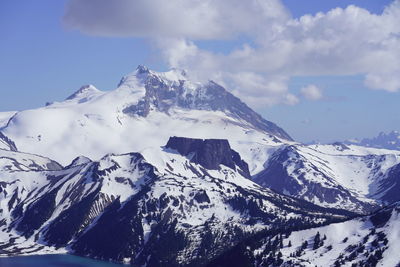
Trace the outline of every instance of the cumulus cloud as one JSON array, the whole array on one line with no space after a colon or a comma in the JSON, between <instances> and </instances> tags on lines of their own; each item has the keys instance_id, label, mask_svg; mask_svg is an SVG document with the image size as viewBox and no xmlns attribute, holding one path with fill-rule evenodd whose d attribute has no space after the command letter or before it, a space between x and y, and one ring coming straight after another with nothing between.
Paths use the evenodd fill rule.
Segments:
<instances>
[{"instance_id":1,"label":"cumulus cloud","mask_svg":"<svg viewBox=\"0 0 400 267\"><path fill-rule=\"evenodd\" d=\"M289 92L288 84L288 77L279 75L271 76L260 75L252 72L239 72L237 73L223 73L214 78L214 80L226 85L227 88L231 88L232 92L245 102L250 104L255 107L267 106L271 106L282 103L289 105L296 105L299 101L298 97Z\"/></svg>"},{"instance_id":2,"label":"cumulus cloud","mask_svg":"<svg viewBox=\"0 0 400 267\"><path fill-rule=\"evenodd\" d=\"M311 84L311 85L306 86L302 88L301 87L300 93L301 91L302 96L309 100L317 100L321 99L323 95L321 89L319 88L315 85Z\"/></svg>"},{"instance_id":3,"label":"cumulus cloud","mask_svg":"<svg viewBox=\"0 0 400 267\"><path fill-rule=\"evenodd\" d=\"M279 0L252 0L248 1L236 0L157 0L120 0L116 1L104 0L70 0L66 6L64 21L68 26L88 34L105 36L162 37L183 37L191 39L225 39L242 33L251 34L256 34L264 25L287 20L289 14Z\"/></svg>"},{"instance_id":4,"label":"cumulus cloud","mask_svg":"<svg viewBox=\"0 0 400 267\"><path fill-rule=\"evenodd\" d=\"M395 92L399 91L400 87L400 69L399 67L399 71L394 72L382 73L370 73L366 75L366 78L364 84L368 87L374 89L381 89L386 90L390 92Z\"/></svg>"},{"instance_id":5,"label":"cumulus cloud","mask_svg":"<svg viewBox=\"0 0 400 267\"><path fill-rule=\"evenodd\" d=\"M225 85L236 94L254 105L271 105L279 103L295 104L300 101L290 90L287 85L292 76L344 75L365 75L365 85L370 88L395 92L400 90L400 20L400 0L396 0L378 15L353 5L346 8L335 8L326 13L318 13L314 15L306 15L298 19L292 19L280 0L222 0L218 1L208 0L121 0L117 1L101 0L69 0L64 20L68 26L87 34L107 36L129 36L150 38L159 49L165 61L172 67L185 68L200 79L213 79ZM246 41L242 46L224 54L202 49L197 44L197 40L235 40L244 36ZM321 99L322 93L317 87L307 86L301 93L305 98L313 100Z\"/></svg>"}]
</instances>

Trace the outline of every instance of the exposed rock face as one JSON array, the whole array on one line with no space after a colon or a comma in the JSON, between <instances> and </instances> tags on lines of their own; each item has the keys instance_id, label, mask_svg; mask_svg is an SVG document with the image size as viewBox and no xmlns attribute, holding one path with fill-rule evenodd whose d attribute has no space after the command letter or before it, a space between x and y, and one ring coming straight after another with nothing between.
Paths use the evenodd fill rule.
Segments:
<instances>
[{"instance_id":1,"label":"exposed rock face","mask_svg":"<svg viewBox=\"0 0 400 267\"><path fill-rule=\"evenodd\" d=\"M12 151L17 151L17 148L14 142L6 136L1 132L0 133L0 143L2 143L3 143L6 148ZM1 148L1 144L0 145Z\"/></svg>"},{"instance_id":2,"label":"exposed rock face","mask_svg":"<svg viewBox=\"0 0 400 267\"><path fill-rule=\"evenodd\" d=\"M165 147L178 151L181 155L188 156L192 162L200 164L206 169L215 170L219 169L219 165L221 164L233 169L236 169L237 165L246 177L250 177L250 175L247 163L241 159L240 155L230 147L228 140L222 139L198 139L179 137L171 137Z\"/></svg>"},{"instance_id":3,"label":"exposed rock face","mask_svg":"<svg viewBox=\"0 0 400 267\"><path fill-rule=\"evenodd\" d=\"M234 117L251 124L255 128L269 133L287 140L292 140L290 136L282 129L275 124L263 118L239 99L230 93L223 87L212 81L205 84L193 83L189 81L183 71L179 72L175 70L178 80L171 81L164 78L149 70L145 67L139 66L136 71L136 76L138 76L146 89L145 95L139 102L124 109L123 112L127 114L134 114L146 117L150 112L153 109L168 113L171 108L176 107L187 109L191 109L219 111L225 112ZM129 77L126 77L120 81L120 86L128 82Z\"/></svg>"}]
</instances>

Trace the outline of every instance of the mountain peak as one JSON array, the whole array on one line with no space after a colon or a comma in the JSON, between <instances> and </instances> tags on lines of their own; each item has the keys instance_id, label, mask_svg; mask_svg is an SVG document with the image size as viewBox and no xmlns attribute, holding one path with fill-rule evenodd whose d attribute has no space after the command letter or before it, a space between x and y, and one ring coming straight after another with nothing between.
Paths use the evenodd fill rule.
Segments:
<instances>
[{"instance_id":1,"label":"mountain peak","mask_svg":"<svg viewBox=\"0 0 400 267\"><path fill-rule=\"evenodd\" d=\"M191 81L185 71L176 68L166 72L155 72L143 66L139 65L136 71L124 77L119 84L119 88L125 90L135 90L141 88L141 98L124 108L123 112L129 115L146 117L154 110L163 112L168 114L174 108L194 110L221 111L239 121L238 122L259 130L266 132L287 140L292 140L290 136L280 128L273 123L268 121L263 118L230 92L220 85L212 81L203 84Z\"/></svg>"},{"instance_id":2,"label":"mountain peak","mask_svg":"<svg viewBox=\"0 0 400 267\"><path fill-rule=\"evenodd\" d=\"M65 99L67 100L80 99L87 98L93 95L102 92L93 85L89 84L90 85L85 85L83 86L78 90L67 98Z\"/></svg>"},{"instance_id":3,"label":"mountain peak","mask_svg":"<svg viewBox=\"0 0 400 267\"><path fill-rule=\"evenodd\" d=\"M118 88L126 87L127 88L134 88L141 84L150 84L154 85L158 84L162 84L167 85L163 88L166 88L175 85L179 85L183 81L189 82L187 76L187 72L181 69L173 68L168 71L163 72L151 70L147 67L143 65L138 65L136 70L123 77L118 84Z\"/></svg>"},{"instance_id":4,"label":"mountain peak","mask_svg":"<svg viewBox=\"0 0 400 267\"><path fill-rule=\"evenodd\" d=\"M77 157L71 162L72 163L65 168L75 167L81 165L87 164L93 161L89 158L84 156L79 156Z\"/></svg>"},{"instance_id":5,"label":"mountain peak","mask_svg":"<svg viewBox=\"0 0 400 267\"><path fill-rule=\"evenodd\" d=\"M242 154L247 160L255 153L267 153L256 147L259 143L264 144L279 145L291 140L290 136L282 129L275 124L265 119L223 87L213 82L200 83L192 81L191 75L185 76L185 71L175 69L165 72L156 72L140 65L137 70L125 76L117 89L101 92L91 85L82 87L64 101L54 103L49 107L19 112L9 119L2 132L15 142L19 150L52 156L66 166L79 155L85 155L95 160L108 153L125 153L127 146L136 147L139 151L148 147L165 145L164 141L171 136L183 134L188 137L215 138L228 139L234 149ZM251 171L262 169L262 162L249 161ZM254 143L254 153L246 142Z\"/></svg>"},{"instance_id":6,"label":"mountain peak","mask_svg":"<svg viewBox=\"0 0 400 267\"><path fill-rule=\"evenodd\" d=\"M136 69L136 73L139 74L149 73L150 72L148 68L149 67L147 67L143 65L138 65L138 67Z\"/></svg>"},{"instance_id":7,"label":"mountain peak","mask_svg":"<svg viewBox=\"0 0 400 267\"><path fill-rule=\"evenodd\" d=\"M170 84L174 82L178 82L180 81L187 80L187 73L185 70L177 68L171 68L171 69L167 71L163 71L163 72L151 70L145 66L141 65L139 65L134 73L137 77L138 75L142 76L145 75L146 77L150 77L149 76L153 78L157 77L160 81L162 81L167 84Z\"/></svg>"}]
</instances>

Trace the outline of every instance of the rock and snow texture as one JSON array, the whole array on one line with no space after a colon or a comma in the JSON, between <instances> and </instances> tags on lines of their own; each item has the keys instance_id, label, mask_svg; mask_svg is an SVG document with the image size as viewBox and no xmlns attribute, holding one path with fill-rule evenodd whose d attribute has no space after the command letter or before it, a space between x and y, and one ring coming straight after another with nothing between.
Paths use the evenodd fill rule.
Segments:
<instances>
[{"instance_id":1,"label":"rock and snow texture","mask_svg":"<svg viewBox=\"0 0 400 267\"><path fill-rule=\"evenodd\" d=\"M59 170L63 167L58 163L50 159L40 156L31 154L8 150L0 149L0 171L36 171L55 170ZM0 182L5 180L7 175L2 173L2 178L1 176Z\"/></svg>"},{"instance_id":2,"label":"rock and snow texture","mask_svg":"<svg viewBox=\"0 0 400 267\"><path fill-rule=\"evenodd\" d=\"M250 178L250 174L248 168L248 164L242 160L239 154L235 151L231 149L228 140L224 139L205 139L207 140L176 137L171 137L167 143L166 148L175 150L182 155L189 157L192 162L197 163L210 170L218 169L221 164L236 170L236 166L239 167L239 172L244 176Z\"/></svg>"},{"instance_id":3,"label":"rock and snow texture","mask_svg":"<svg viewBox=\"0 0 400 267\"><path fill-rule=\"evenodd\" d=\"M360 213L365 213L376 209L378 205L391 203L400 200L399 180L400 162L400 153L396 151L361 147L352 145L334 144L332 145L297 145L283 146L274 153L265 164L265 170L254 176L253 180L259 184L273 189L284 194L304 199L313 203L327 207L342 208Z\"/></svg>"},{"instance_id":4,"label":"rock and snow texture","mask_svg":"<svg viewBox=\"0 0 400 267\"><path fill-rule=\"evenodd\" d=\"M173 148L151 148L139 153L117 155L109 154L97 162L78 157L73 164L61 170L33 171L4 171L6 179L0 184L1 222L0 254L4 255L61 252L66 251L105 260L152 266L204 265L224 251L246 237L261 231L277 229L283 225L289 228L299 225L308 227L345 218L353 214L324 208L299 200L289 198L259 186L241 174L244 165L240 158L232 154L233 166L227 166L227 158L209 155L210 159L221 161L216 168L207 169L203 163L210 161L205 157L199 162L191 156L177 153L182 148L180 143ZM225 154L232 151L226 140L212 140L212 149L222 150ZM198 140L204 142L191 148L191 155L201 155L208 146L207 140Z\"/></svg>"},{"instance_id":5,"label":"rock and snow texture","mask_svg":"<svg viewBox=\"0 0 400 267\"><path fill-rule=\"evenodd\" d=\"M158 147L164 145L170 136L183 136L195 138L211 138L228 139L232 146L250 164L249 168L252 174L261 171L269 150L291 139L289 135L273 123L266 120L222 87L211 81L203 84L190 81L183 71L175 70L164 72L154 72L140 65L137 70L122 79L117 89L106 92L100 91L91 85L83 87L64 101L53 103L38 109L22 111L15 114L9 113L0 116L9 119L0 131L14 141L20 151L48 156L64 165L69 164L74 158L83 155L96 161L109 152L118 154L142 150L148 147Z\"/></svg>"},{"instance_id":6,"label":"rock and snow texture","mask_svg":"<svg viewBox=\"0 0 400 267\"><path fill-rule=\"evenodd\" d=\"M382 148L394 150L400 150L400 132L398 131L392 131L388 133L381 132L378 136L371 138L365 138L361 140L349 140L345 141L345 143L350 144L354 144L362 146L378 148Z\"/></svg>"},{"instance_id":7,"label":"rock and snow texture","mask_svg":"<svg viewBox=\"0 0 400 267\"><path fill-rule=\"evenodd\" d=\"M67 100L71 100L76 101L79 103L83 103L88 101L92 98L97 95L100 95L102 92L92 85L87 85L83 86L77 91L70 96L65 99Z\"/></svg>"},{"instance_id":8,"label":"rock and snow texture","mask_svg":"<svg viewBox=\"0 0 400 267\"><path fill-rule=\"evenodd\" d=\"M277 248L273 253L268 247L268 242L254 250L254 255L259 267L268 266L268 262L276 261L279 253L281 266L305 266L309 267L340 266L361 266L365 267L374 266L395 267L400 265L400 257L398 254L400 250L400 203L395 203L370 216L307 230L293 232L283 236L283 248Z\"/></svg>"},{"instance_id":9,"label":"rock and snow texture","mask_svg":"<svg viewBox=\"0 0 400 267\"><path fill-rule=\"evenodd\" d=\"M330 266L335 267L339 266L374 267L378 266L389 267L400 267L400 257L398 252L400 248L399 240L400 236L400 201L369 215L341 222L333 223L309 229L300 228L294 231L288 229L278 232L268 232L253 236L241 242L218 257L208 266L231 267L253 266L258 267L273 267L277 266L286 267L323 267Z\"/></svg>"},{"instance_id":10,"label":"rock and snow texture","mask_svg":"<svg viewBox=\"0 0 400 267\"><path fill-rule=\"evenodd\" d=\"M0 133L0 149L15 151L17 151L17 149L14 142L6 136L1 132Z\"/></svg>"},{"instance_id":11,"label":"rock and snow texture","mask_svg":"<svg viewBox=\"0 0 400 267\"><path fill-rule=\"evenodd\" d=\"M253 255L259 264L264 263L265 249L272 246L252 246L260 253L252 255L246 244L259 238L327 224L353 216L357 213L366 213L400 199L400 151L342 144L322 145L304 145L296 143L279 127L263 118L215 82L193 83L184 72L177 70L161 73L139 66L136 71L124 77L116 90L103 92L90 85L84 86L63 101L51 103L42 108L17 112L0 112L0 255L12 255L68 252L100 259L131 263L138 266L204 266L221 266L221 258L235 266L254 266L254 261L243 263L244 256ZM392 264L389 254L397 248L393 243L398 237L396 219L390 219L382 226L374 225L365 242L374 242L374 257L380 258L380 253ZM317 230L332 243L330 229L350 229L345 234L364 235L374 218L386 218L383 212L369 219L357 219ZM280 259L291 260L291 254L299 253L299 263L324 263L304 247L300 252L282 246ZM361 248L357 245L344 250L339 263L346 257L346 264L356 257L359 263L374 259L353 250ZM297 242L303 234L307 238L316 234L313 229L301 232L292 232L293 242ZM325 253L318 247L327 266L337 260L334 252ZM379 231L395 233L395 238L384 237ZM389 208L392 217L399 208ZM274 239L280 247L283 238ZM230 255L232 260L226 260L223 255ZM228 254L231 248L238 253Z\"/></svg>"}]
</instances>

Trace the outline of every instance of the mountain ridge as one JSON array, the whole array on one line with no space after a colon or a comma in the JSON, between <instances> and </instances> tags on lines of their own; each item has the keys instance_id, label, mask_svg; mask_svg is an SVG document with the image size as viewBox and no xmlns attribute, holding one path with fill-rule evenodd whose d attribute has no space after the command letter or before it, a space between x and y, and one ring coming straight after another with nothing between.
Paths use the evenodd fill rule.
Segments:
<instances>
[{"instance_id":1,"label":"mountain ridge","mask_svg":"<svg viewBox=\"0 0 400 267\"><path fill-rule=\"evenodd\" d=\"M397 187L398 173L397 169L400 163L400 152L381 149L367 148L351 145L336 144L330 145L295 145L282 146L271 155L265 165L265 169L252 177L253 181L263 186L271 188L283 194L303 199L327 207L343 208L361 213L369 213L380 206L389 204L393 201L400 200L394 192L398 192Z\"/></svg>"},{"instance_id":2,"label":"mountain ridge","mask_svg":"<svg viewBox=\"0 0 400 267\"><path fill-rule=\"evenodd\" d=\"M254 154L259 144L277 146L284 142L291 142L290 136L275 124L267 121L222 87L212 82L205 84L192 82L177 70L162 73L151 71L143 67L139 67L136 71L124 77L116 90L104 92L98 90L91 86L83 87L62 102L54 102L42 108L17 112L10 117L7 124L2 129L2 133L10 138L21 151L46 155L66 165L78 156L83 155L96 160L108 153L125 153L131 151L140 151L150 146L160 146L165 145L160 141L175 135L179 136L184 132L186 137L199 138L214 138L221 139L228 138L234 150L238 151L252 166L248 166L251 173L260 171L264 162L253 159L260 156ZM260 153L266 156L266 152L260 151Z\"/></svg>"},{"instance_id":3,"label":"mountain ridge","mask_svg":"<svg viewBox=\"0 0 400 267\"><path fill-rule=\"evenodd\" d=\"M398 209L396 203L386 209L381 207L400 200L400 151L342 143L305 145L293 141L287 133L275 124L264 119L239 99L214 82L199 83L192 81L186 72L175 69L165 72L156 72L140 65L135 71L123 77L115 90L103 92L91 85L84 86L63 101L50 103L41 108L16 112L0 113L0 256L60 253L68 253L138 266L206 266L211 264L266 267L296 264L308 266L319 262L314 250L325 260L324 265L378 263L386 249L397 248L386 234L392 230L395 238L400 239L400 233L393 230ZM341 237L351 240L348 248L335 238L334 231L342 221L352 229L351 233L367 239L363 244L349 234ZM284 244L290 237L295 237L293 247ZM374 255L360 255L360 249ZM326 232L327 239L317 231ZM329 245L338 246L334 251Z\"/></svg>"},{"instance_id":4,"label":"mountain ridge","mask_svg":"<svg viewBox=\"0 0 400 267\"><path fill-rule=\"evenodd\" d=\"M79 164L71 164L63 169L38 172L10 173L6 176L10 183L2 184L0 196L7 204L5 209L1 211L3 219L0 227L2 240L0 254L5 255L23 255L39 253L69 253L105 260L136 265L161 266L193 266L204 265L227 248L227 244L235 244L245 237L264 229L277 229L283 222L292 228L298 224L306 226L348 218L354 213L320 207L310 203L284 196L257 185L237 171L239 167L235 165L230 167L220 164L218 169L208 169L180 154L162 148L155 148L139 153L131 153L119 155L108 154L99 161L90 161L85 159ZM200 153L208 146L206 140L190 151ZM171 246L171 240L175 241L176 246ZM217 145L207 149L218 149ZM15 175L21 178L15 180Z\"/></svg>"},{"instance_id":5,"label":"mountain ridge","mask_svg":"<svg viewBox=\"0 0 400 267\"><path fill-rule=\"evenodd\" d=\"M360 140L354 139L356 140L348 140L344 141L344 143L349 144L353 144L370 147L381 148L389 149L394 150L400 150L400 132L395 130L392 131L387 133L383 132L380 132L377 136L370 138L364 138Z\"/></svg>"}]
</instances>

